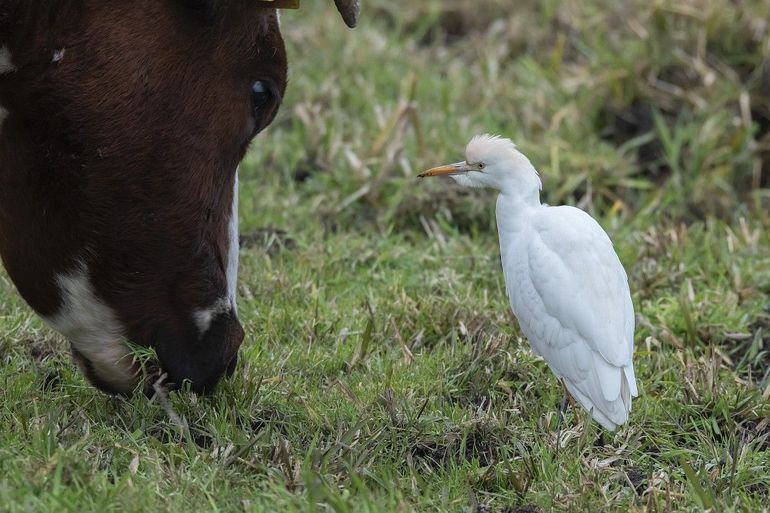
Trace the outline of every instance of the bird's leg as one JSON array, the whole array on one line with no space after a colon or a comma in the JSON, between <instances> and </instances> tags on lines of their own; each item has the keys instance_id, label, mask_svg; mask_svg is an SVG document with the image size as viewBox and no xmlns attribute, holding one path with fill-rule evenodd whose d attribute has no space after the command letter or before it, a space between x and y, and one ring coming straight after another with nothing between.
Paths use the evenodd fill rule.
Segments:
<instances>
[{"instance_id":1,"label":"bird's leg","mask_svg":"<svg viewBox=\"0 0 770 513\"><path fill-rule=\"evenodd\" d=\"M566 412L568 405L569 395L563 380L560 380L564 394L560 406L559 411L559 415L557 421L557 431L560 431L562 420L563 422L565 412Z\"/></svg>"},{"instance_id":2,"label":"bird's leg","mask_svg":"<svg viewBox=\"0 0 770 513\"><path fill-rule=\"evenodd\" d=\"M560 380L563 390L564 394L560 406L557 421L556 453L558 454L560 447L561 427L564 417L566 411L568 406L568 401L569 395L563 380Z\"/></svg>"},{"instance_id":3,"label":"bird's leg","mask_svg":"<svg viewBox=\"0 0 770 513\"><path fill-rule=\"evenodd\" d=\"M560 427L561 423L564 419L564 416L567 410L568 406L568 396L566 390L562 398L559 410L559 414L557 423L557 427Z\"/></svg>"}]
</instances>

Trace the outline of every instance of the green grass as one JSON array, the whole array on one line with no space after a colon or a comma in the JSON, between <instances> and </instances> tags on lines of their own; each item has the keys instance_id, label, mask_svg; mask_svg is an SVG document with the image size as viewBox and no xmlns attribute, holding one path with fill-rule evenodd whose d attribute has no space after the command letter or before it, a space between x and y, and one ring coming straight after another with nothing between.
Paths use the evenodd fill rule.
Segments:
<instances>
[{"instance_id":1,"label":"green grass","mask_svg":"<svg viewBox=\"0 0 770 513\"><path fill-rule=\"evenodd\" d=\"M241 222L248 243L242 248L239 310L247 335L238 372L210 397L172 393L169 403L108 397L89 387L71 365L65 341L47 329L20 299L5 274L0 278L0 511L462 511L473 512L576 511L768 511L770 488L770 29L766 22L770 1L651 2L455 0L415 2L365 1L360 28L346 32L329 2L305 1L301 10L282 15L291 62L290 89L277 120L256 142L241 169ZM443 182L416 182L414 176L427 166L459 160L468 137L482 131L500 132L513 138L543 174L545 202L577 204L595 216L609 232L629 274L637 318L635 362L640 389L629 424L614 434L603 433L582 411L571 410L558 440L555 425L561 390L543 362L530 352L507 305L500 271L492 192L459 190Z\"/></svg>"}]
</instances>

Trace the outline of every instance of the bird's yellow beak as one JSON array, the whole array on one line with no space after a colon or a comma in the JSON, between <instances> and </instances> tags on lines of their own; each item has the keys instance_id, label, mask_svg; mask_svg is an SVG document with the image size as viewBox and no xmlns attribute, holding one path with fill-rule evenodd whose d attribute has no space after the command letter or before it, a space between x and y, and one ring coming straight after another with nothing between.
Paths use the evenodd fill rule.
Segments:
<instances>
[{"instance_id":1,"label":"bird's yellow beak","mask_svg":"<svg viewBox=\"0 0 770 513\"><path fill-rule=\"evenodd\" d=\"M466 162L457 162L457 163L436 167L428 170L418 175L419 178L450 175L464 173L473 170Z\"/></svg>"}]
</instances>

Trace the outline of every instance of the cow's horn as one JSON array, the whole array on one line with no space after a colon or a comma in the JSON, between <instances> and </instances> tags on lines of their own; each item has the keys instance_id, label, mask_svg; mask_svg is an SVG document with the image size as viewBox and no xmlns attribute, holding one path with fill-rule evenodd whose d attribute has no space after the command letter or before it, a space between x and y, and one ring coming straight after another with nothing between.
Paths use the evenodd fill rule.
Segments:
<instances>
[{"instance_id":1,"label":"cow's horn","mask_svg":"<svg viewBox=\"0 0 770 513\"><path fill-rule=\"evenodd\" d=\"M335 0L336 6L347 26L351 28L355 27L357 23L360 10L360 4L359 0Z\"/></svg>"}]
</instances>

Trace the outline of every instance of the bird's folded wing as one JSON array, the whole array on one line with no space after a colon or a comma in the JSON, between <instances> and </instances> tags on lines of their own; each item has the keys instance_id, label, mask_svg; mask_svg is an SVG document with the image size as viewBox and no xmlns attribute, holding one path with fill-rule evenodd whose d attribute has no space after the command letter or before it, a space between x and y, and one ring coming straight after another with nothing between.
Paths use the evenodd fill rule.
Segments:
<instances>
[{"instance_id":1,"label":"bird's folded wing","mask_svg":"<svg viewBox=\"0 0 770 513\"><path fill-rule=\"evenodd\" d=\"M633 349L634 318L626 274L607 235L593 219L581 210L570 207L551 207L536 219L534 226L536 233L527 249L529 274L534 288L548 315L559 322L562 328L575 332L608 363L617 367L630 366Z\"/></svg>"}]
</instances>

